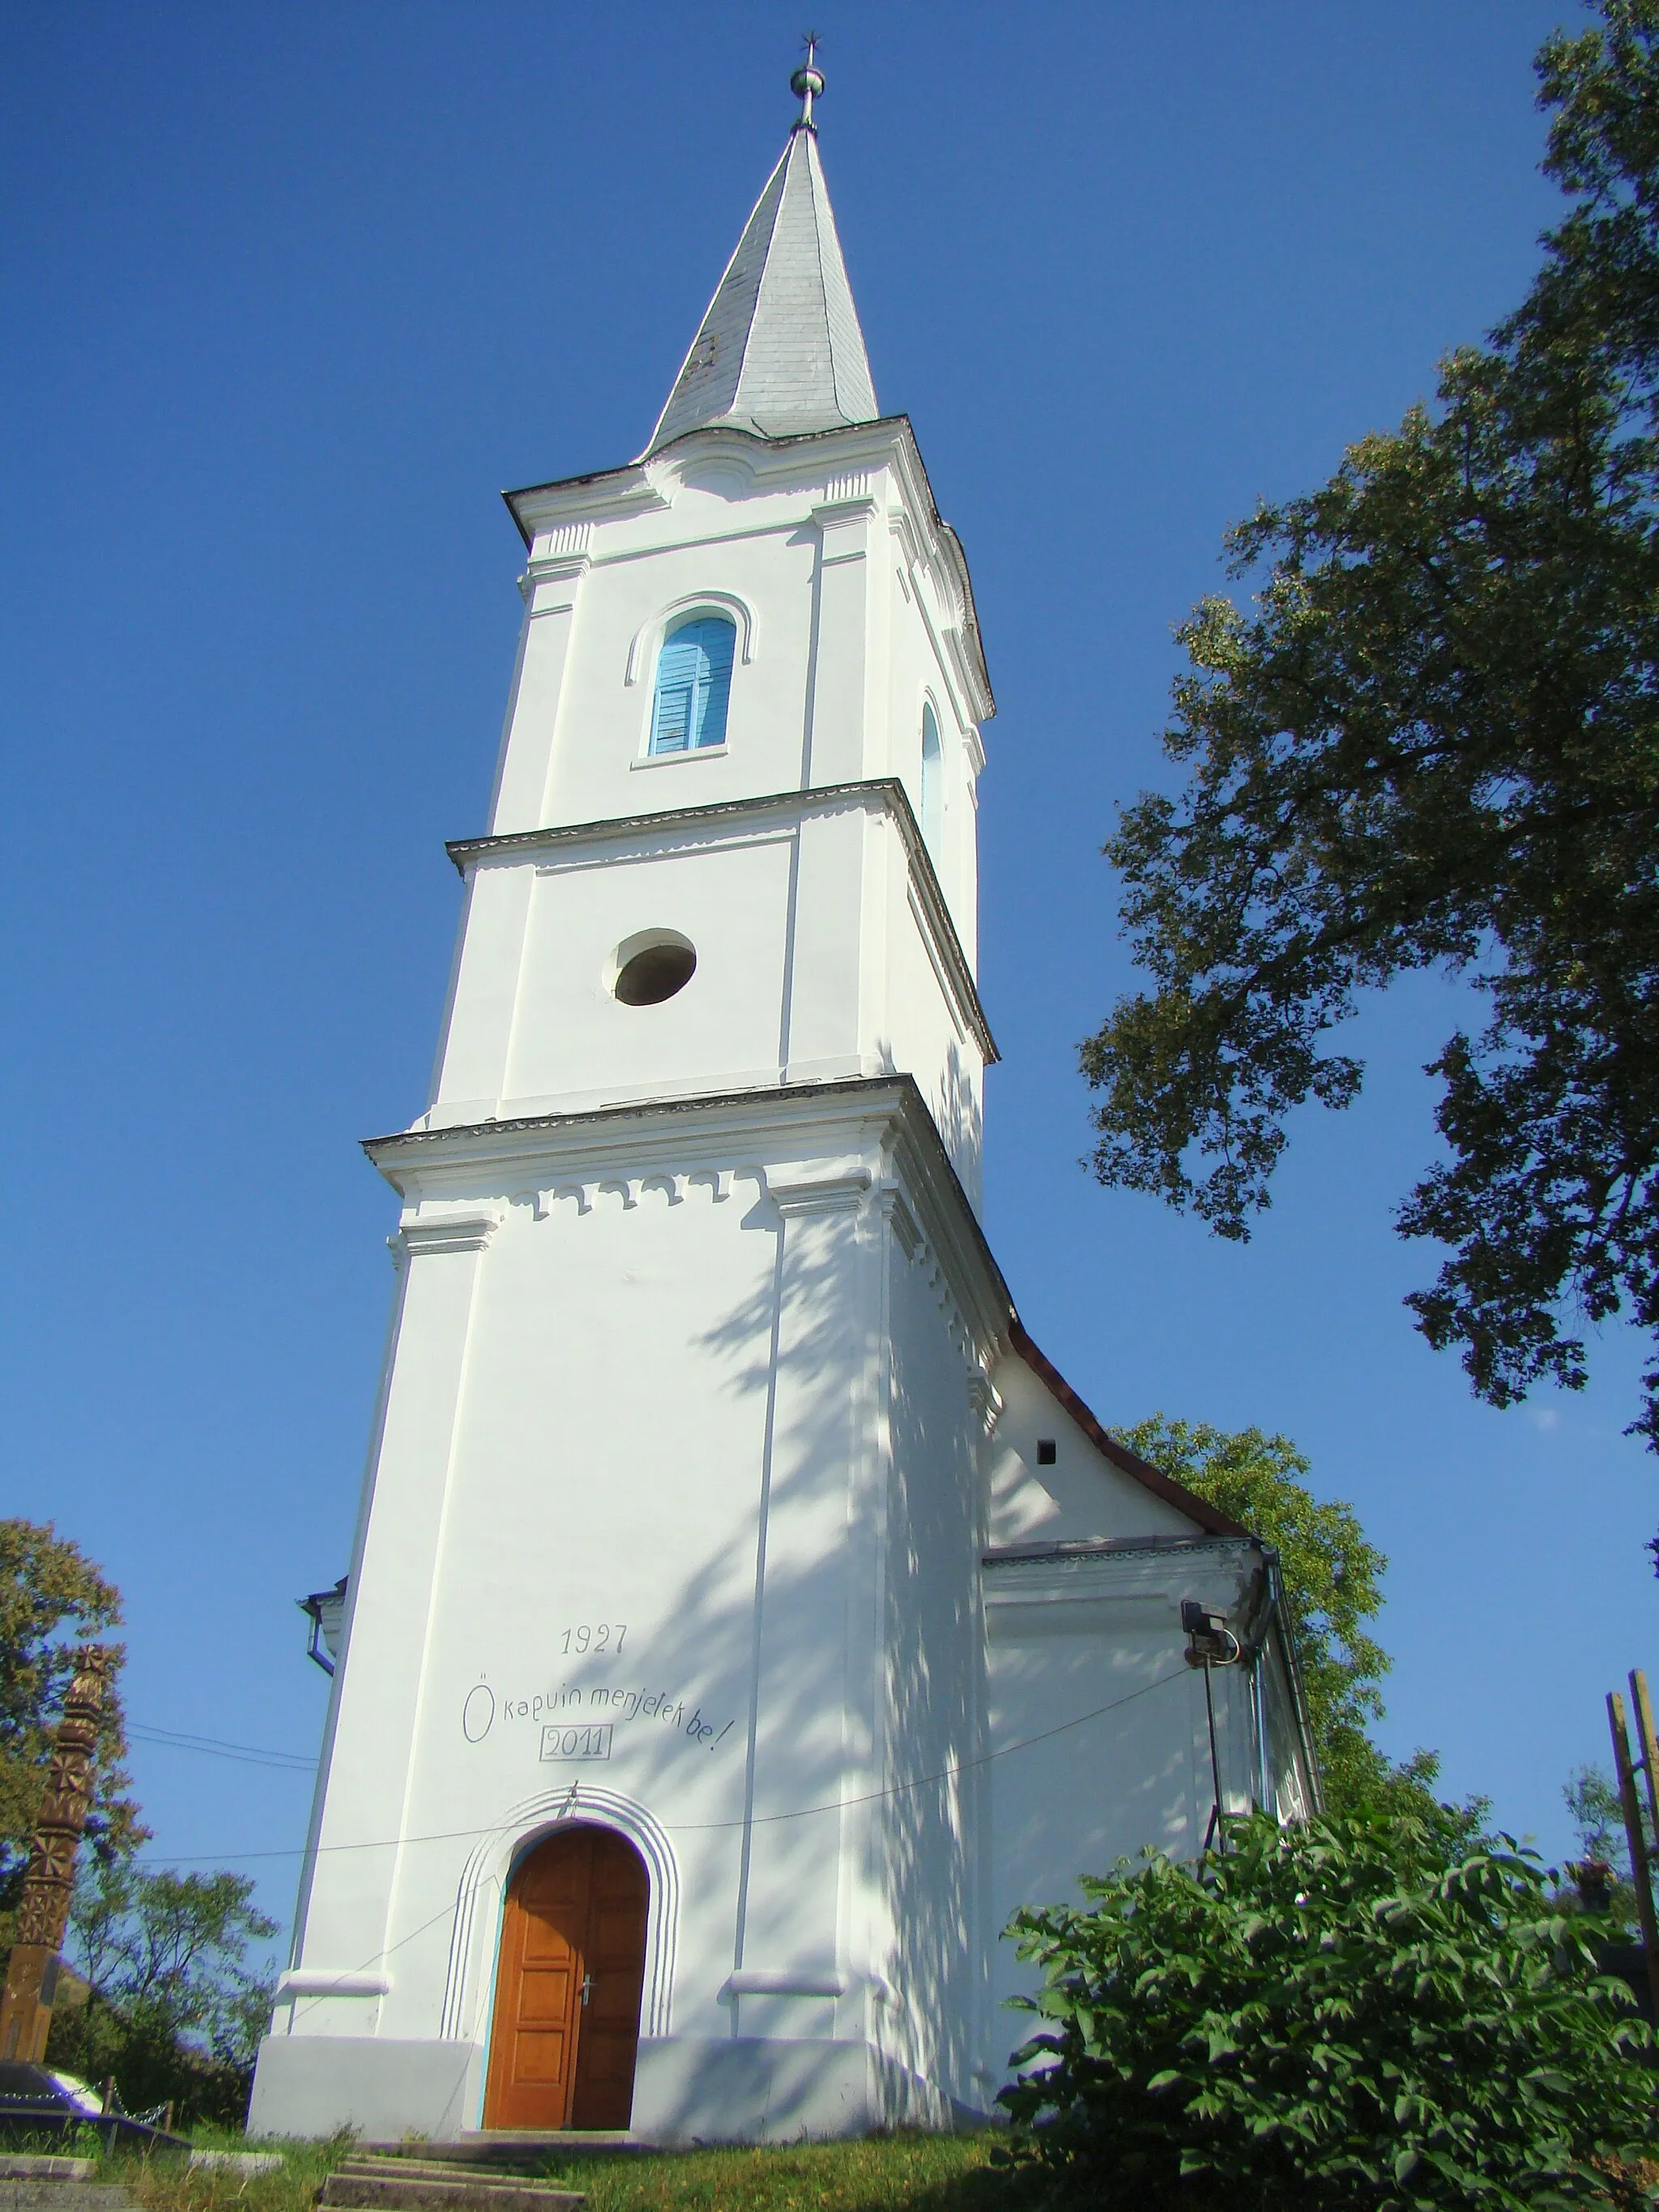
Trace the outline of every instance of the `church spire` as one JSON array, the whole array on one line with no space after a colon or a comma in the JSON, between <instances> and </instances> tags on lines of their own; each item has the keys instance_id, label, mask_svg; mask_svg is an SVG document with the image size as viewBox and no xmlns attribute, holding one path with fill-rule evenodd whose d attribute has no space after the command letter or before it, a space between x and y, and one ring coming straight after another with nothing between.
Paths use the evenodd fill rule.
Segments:
<instances>
[{"instance_id":1,"label":"church spire","mask_svg":"<svg viewBox=\"0 0 1659 2212\"><path fill-rule=\"evenodd\" d=\"M723 424L771 438L802 434L876 419L878 411L862 334L852 297L819 158L811 108L824 82L810 44L807 62L790 81L803 106L787 146L752 212L647 446L647 455L693 429Z\"/></svg>"}]
</instances>

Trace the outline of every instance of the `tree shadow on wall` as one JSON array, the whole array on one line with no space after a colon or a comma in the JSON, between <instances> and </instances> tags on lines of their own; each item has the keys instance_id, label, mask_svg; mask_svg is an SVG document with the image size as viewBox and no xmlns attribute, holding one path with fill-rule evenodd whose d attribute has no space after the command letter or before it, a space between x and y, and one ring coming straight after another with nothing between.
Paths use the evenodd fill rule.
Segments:
<instances>
[{"instance_id":1,"label":"tree shadow on wall","mask_svg":"<svg viewBox=\"0 0 1659 2212\"><path fill-rule=\"evenodd\" d=\"M937 1127L958 1176L975 1208L980 1202L983 1139L983 1116L981 1093L982 1076L970 1070L958 1043L952 1042L946 1054Z\"/></svg>"},{"instance_id":2,"label":"tree shadow on wall","mask_svg":"<svg viewBox=\"0 0 1659 2212\"><path fill-rule=\"evenodd\" d=\"M789 1381L775 1438L763 1609L766 1683L787 1686L786 1702L768 1716L757 1764L756 1858L773 1893L787 1896L822 1872L823 1823L842 1821L842 1848L876 1871L880 1893L868 1965L892 1986L879 2040L896 2058L963 2101L984 2098L971 2073L988 2032L999 2053L1016 2038L985 2019L985 1909L980 1866L984 1795L983 1644L978 1592L981 1510L967 1344L947 1286L926 1243L911 1249L888 1228L878 1201L824 1224L810 1237L788 1223L784 1267L703 1334L698 1348L725 1356L729 1390L763 1394L773 1389L773 1342L782 1346ZM833 1534L815 1557L791 1554L775 1540L793 1515ZM799 1821L769 1818L793 1783L797 1803L835 1807ZM762 1200L744 1224L778 1231L775 1211ZM886 1342L877 1334L883 1310L890 1316Z\"/></svg>"},{"instance_id":3,"label":"tree shadow on wall","mask_svg":"<svg viewBox=\"0 0 1659 2212\"><path fill-rule=\"evenodd\" d=\"M985 1953L991 1942L980 1867L984 1735L975 1419L962 1328L934 1257L903 1220L889 1222L881 1194L830 1193L785 1218L748 1170L731 1200L657 1176L617 1184L616 1220L653 1224L653 1250L664 1254L662 1210L732 1203L731 1224L754 1256L736 1272L707 1269L702 1231L684 1247L683 1325L701 1382L662 1416L636 1424L630 1449L673 1460L719 1490L719 1506L700 1534L695 1516L629 1523L627 1547L665 1560L659 1623L639 1660L559 1660L561 1719L614 1721L614 1766L541 1765L548 1802L568 1802L537 1822L605 1818L605 1786L634 1797L667 1831L685 1900L674 1964L675 2099L699 2115L731 2100L734 2068L753 2073L751 2108L779 2135L833 2113L848 2074L847 2040L876 2042L893 2063L889 2116L936 2124L949 2115L942 2098L982 2107L994 2085L973 2072L982 2057L999 2064L1018 2038L1012 2021L987 2018ZM459 1927L441 1905L462 1885L469 1835L430 1837L432 1875L412 1871L403 1892L414 1927L393 1944L400 1975L453 1975L459 2033L483 2037L493 1966L489 1890ZM736 1905L745 1877L744 1773L755 1639L757 1546L763 1504L769 1535L760 1639L763 1684L747 1865L749 1910L739 1959ZM842 1998L744 1995L715 2013L715 1995L736 1965L759 1970L854 1970ZM732 1447L715 1460L696 1444L699 1401L743 1404L746 1416L703 1425ZM855 1898L872 1896L866 1923L845 1918L843 1863ZM769 1498L761 1448L772 1410ZM720 1731L707 1742L693 1732L700 1713ZM605 1264L631 1264L620 1243Z\"/></svg>"}]
</instances>

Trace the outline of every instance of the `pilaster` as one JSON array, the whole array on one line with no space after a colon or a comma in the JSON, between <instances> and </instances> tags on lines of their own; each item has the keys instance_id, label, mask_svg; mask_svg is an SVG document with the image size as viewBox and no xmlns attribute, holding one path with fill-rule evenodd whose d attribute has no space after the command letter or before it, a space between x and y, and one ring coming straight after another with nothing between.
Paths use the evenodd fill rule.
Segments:
<instances>
[{"instance_id":1,"label":"pilaster","mask_svg":"<svg viewBox=\"0 0 1659 2212\"><path fill-rule=\"evenodd\" d=\"M526 611L491 824L492 834L506 834L539 827L546 819L547 791L556 755L558 717L580 584L588 571L591 524L568 525L538 538L521 583Z\"/></svg>"},{"instance_id":2,"label":"pilaster","mask_svg":"<svg viewBox=\"0 0 1659 2212\"><path fill-rule=\"evenodd\" d=\"M465 1122L494 1115L502 1091L511 1046L535 877L529 868L483 866L469 871L458 963L431 1087L430 1119Z\"/></svg>"},{"instance_id":3,"label":"pilaster","mask_svg":"<svg viewBox=\"0 0 1659 2212\"><path fill-rule=\"evenodd\" d=\"M866 477L847 478L848 492L811 509L811 520L819 532L811 735L808 782L818 785L858 778L864 774L869 640L870 543L878 504L866 488Z\"/></svg>"},{"instance_id":4,"label":"pilaster","mask_svg":"<svg viewBox=\"0 0 1659 2212\"><path fill-rule=\"evenodd\" d=\"M353 1593L349 1658L322 1791L325 1811L318 1843L331 1863L329 1882L312 1893L294 1967L334 1978L335 1992L303 1997L312 2032L374 2033L380 2008L363 1978L374 1978L388 1941L410 1775L419 1744L419 1705L450 1479L454 1436L462 1401L479 1261L496 1224L495 1215L474 1208L407 1222L390 1243L403 1279L399 1328L390 1355L397 1373L371 1481L366 1535ZM338 1986L340 1975L353 1976L362 1987Z\"/></svg>"},{"instance_id":5,"label":"pilaster","mask_svg":"<svg viewBox=\"0 0 1659 2212\"><path fill-rule=\"evenodd\" d=\"M742 1875L732 1967L738 1974L811 1969L828 1976L842 1968L845 1932L840 1923L843 1798L850 1758L867 1757L868 1745L848 1743L847 1630L852 1553L849 1528L852 1488L864 1441L859 1432L866 1346L860 1324L860 1221L873 1178L870 1162L855 1157L770 1169L766 1186L779 1218L769 1407L757 1544L754 1647ZM817 2024L799 2017L800 1996L767 1996L752 1984L732 2005L733 2033L810 2033Z\"/></svg>"}]
</instances>

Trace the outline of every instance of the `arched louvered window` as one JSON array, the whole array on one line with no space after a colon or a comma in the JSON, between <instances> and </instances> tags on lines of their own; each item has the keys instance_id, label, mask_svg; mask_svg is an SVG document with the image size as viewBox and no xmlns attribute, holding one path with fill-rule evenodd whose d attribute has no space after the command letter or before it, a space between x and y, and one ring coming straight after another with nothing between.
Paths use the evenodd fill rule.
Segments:
<instances>
[{"instance_id":1,"label":"arched louvered window","mask_svg":"<svg viewBox=\"0 0 1659 2212\"><path fill-rule=\"evenodd\" d=\"M679 624L665 638L658 659L649 747L652 755L671 755L724 744L736 637L735 624L725 616L698 616Z\"/></svg>"},{"instance_id":2,"label":"arched louvered window","mask_svg":"<svg viewBox=\"0 0 1659 2212\"><path fill-rule=\"evenodd\" d=\"M921 755L921 829L927 843L937 861L943 802L943 766L938 721L932 703L925 703L922 720Z\"/></svg>"}]
</instances>

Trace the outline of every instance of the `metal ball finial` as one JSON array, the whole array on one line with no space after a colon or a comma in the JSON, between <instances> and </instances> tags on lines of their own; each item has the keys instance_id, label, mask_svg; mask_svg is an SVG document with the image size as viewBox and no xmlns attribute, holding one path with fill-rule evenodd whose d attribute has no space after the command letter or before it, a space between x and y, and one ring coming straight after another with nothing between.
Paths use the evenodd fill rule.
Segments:
<instances>
[{"instance_id":1,"label":"metal ball finial","mask_svg":"<svg viewBox=\"0 0 1659 2212\"><path fill-rule=\"evenodd\" d=\"M817 32L807 32L803 40L807 52L805 64L795 70L790 78L790 89L802 100L802 111L798 123L813 129L812 106L815 98L821 95L824 89L824 77L815 64L818 37Z\"/></svg>"}]
</instances>

